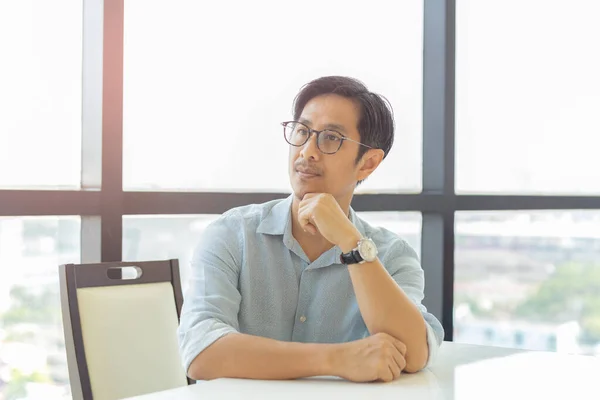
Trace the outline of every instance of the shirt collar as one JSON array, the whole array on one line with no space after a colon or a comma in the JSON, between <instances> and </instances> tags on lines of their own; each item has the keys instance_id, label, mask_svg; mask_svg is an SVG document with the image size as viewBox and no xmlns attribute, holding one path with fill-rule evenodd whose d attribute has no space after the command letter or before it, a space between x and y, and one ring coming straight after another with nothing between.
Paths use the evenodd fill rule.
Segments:
<instances>
[{"instance_id":1,"label":"shirt collar","mask_svg":"<svg viewBox=\"0 0 600 400\"><path fill-rule=\"evenodd\" d=\"M257 233L260 233L272 235L283 235L288 228L291 233L291 209L293 198L293 194L287 198L280 201L272 207L267 215L260 223L257 229Z\"/></svg>"}]
</instances>

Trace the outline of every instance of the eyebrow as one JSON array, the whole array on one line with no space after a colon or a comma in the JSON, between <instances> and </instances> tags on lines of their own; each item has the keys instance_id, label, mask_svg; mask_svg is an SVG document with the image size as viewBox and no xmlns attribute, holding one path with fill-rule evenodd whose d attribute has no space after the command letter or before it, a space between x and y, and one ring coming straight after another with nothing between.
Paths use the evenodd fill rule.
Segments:
<instances>
[{"instance_id":1,"label":"eyebrow","mask_svg":"<svg viewBox=\"0 0 600 400\"><path fill-rule=\"evenodd\" d=\"M345 134L346 130L342 125L336 124L326 124L325 127L325 129L329 129L344 132ZM302 118L297 122L300 122L307 125L311 125L311 121L307 119Z\"/></svg>"}]
</instances>

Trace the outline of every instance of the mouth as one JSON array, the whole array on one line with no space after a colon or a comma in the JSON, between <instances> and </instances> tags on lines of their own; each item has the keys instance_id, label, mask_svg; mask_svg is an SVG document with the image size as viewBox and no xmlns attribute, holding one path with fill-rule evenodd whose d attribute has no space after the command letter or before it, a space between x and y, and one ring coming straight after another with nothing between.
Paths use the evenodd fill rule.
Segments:
<instances>
[{"instance_id":1,"label":"mouth","mask_svg":"<svg viewBox=\"0 0 600 400\"><path fill-rule=\"evenodd\" d=\"M309 171L298 170L297 168L296 172L299 177L306 180L320 177L320 175Z\"/></svg>"}]
</instances>

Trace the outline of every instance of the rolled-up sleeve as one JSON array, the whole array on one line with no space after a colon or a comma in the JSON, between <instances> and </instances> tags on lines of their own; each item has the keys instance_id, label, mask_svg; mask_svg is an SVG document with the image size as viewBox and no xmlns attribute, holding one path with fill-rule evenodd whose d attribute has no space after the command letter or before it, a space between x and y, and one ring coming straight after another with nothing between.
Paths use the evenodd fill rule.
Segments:
<instances>
[{"instance_id":1,"label":"rolled-up sleeve","mask_svg":"<svg viewBox=\"0 0 600 400\"><path fill-rule=\"evenodd\" d=\"M432 314L428 312L426 308L422 303L424 296L424 272L421 266L416 253L404 240L397 240L392 243L391 247L386 253L385 259L381 260L393 278L419 310L424 318L426 325L428 348L428 365L435 359L444 337L444 331L442 326L438 319Z\"/></svg>"},{"instance_id":2,"label":"rolled-up sleeve","mask_svg":"<svg viewBox=\"0 0 600 400\"><path fill-rule=\"evenodd\" d=\"M190 365L201 352L217 340L226 334L239 332L238 314L241 298L238 288L241 255L240 230L236 225L236 217L230 214L226 214L206 228L194 252L191 263L191 276L188 289L185 293L178 333L180 355L186 372Z\"/></svg>"}]
</instances>

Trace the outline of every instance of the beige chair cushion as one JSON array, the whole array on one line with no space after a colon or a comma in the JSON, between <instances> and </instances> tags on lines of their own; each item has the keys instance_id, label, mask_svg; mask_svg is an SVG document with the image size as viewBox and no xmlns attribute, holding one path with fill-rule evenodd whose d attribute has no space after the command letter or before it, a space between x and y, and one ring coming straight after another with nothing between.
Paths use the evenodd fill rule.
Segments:
<instances>
[{"instance_id":1,"label":"beige chair cushion","mask_svg":"<svg viewBox=\"0 0 600 400\"><path fill-rule=\"evenodd\" d=\"M77 290L84 345L93 396L95 400L109 400L149 393L187 385L186 377L179 358L176 332L178 323L173 291L171 283L162 283L86 288Z\"/></svg>"}]
</instances>

